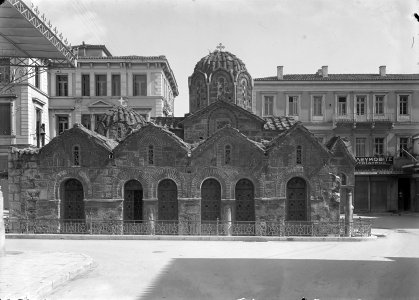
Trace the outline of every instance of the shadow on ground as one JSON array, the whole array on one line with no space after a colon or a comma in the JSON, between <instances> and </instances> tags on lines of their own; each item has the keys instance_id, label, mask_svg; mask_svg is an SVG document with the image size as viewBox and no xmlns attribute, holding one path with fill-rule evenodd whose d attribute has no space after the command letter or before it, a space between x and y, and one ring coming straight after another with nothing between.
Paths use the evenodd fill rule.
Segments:
<instances>
[{"instance_id":1,"label":"shadow on ground","mask_svg":"<svg viewBox=\"0 0 419 300\"><path fill-rule=\"evenodd\" d=\"M145 293L139 296L138 300L165 299L253 299L257 300L278 299L322 299L415 299L419 293L419 258L386 258L380 261L311 260L235 259L198 259L174 259L162 272Z\"/></svg>"},{"instance_id":2,"label":"shadow on ground","mask_svg":"<svg viewBox=\"0 0 419 300\"><path fill-rule=\"evenodd\" d=\"M370 219L372 222L372 228L389 229L419 229L419 215L408 215L400 214L382 215L366 214L364 215L358 215L362 218Z\"/></svg>"}]
</instances>

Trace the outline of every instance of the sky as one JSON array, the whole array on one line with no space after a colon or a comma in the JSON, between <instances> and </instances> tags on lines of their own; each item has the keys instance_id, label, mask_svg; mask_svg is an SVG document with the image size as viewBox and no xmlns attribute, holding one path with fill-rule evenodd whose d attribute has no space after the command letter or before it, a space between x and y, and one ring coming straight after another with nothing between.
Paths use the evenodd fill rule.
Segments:
<instances>
[{"instance_id":1,"label":"sky","mask_svg":"<svg viewBox=\"0 0 419 300\"><path fill-rule=\"evenodd\" d=\"M189 111L188 77L192 75L196 63L221 43L225 46L224 50L232 53L242 60L253 78L272 76L276 75L276 66L284 66L284 74L314 73L325 64L329 67L329 73L378 73L379 66L387 65L387 73L419 73L419 22L413 17L413 13L419 13L419 0L226 0L33 0L32 2L72 44L104 44L113 55L166 56L173 71L179 88L179 95L175 100L175 116L182 116ZM29 5L29 0L23 0Z\"/></svg>"}]
</instances>

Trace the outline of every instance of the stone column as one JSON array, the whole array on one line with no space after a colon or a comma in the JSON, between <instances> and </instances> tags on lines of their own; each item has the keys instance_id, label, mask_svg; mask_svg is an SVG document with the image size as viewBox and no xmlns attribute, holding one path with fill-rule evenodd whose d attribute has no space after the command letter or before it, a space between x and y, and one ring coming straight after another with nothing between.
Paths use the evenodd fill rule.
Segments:
<instances>
[{"instance_id":1,"label":"stone column","mask_svg":"<svg viewBox=\"0 0 419 300\"><path fill-rule=\"evenodd\" d=\"M5 255L5 229L3 215L3 195L1 189L1 185L0 187L0 257Z\"/></svg>"},{"instance_id":2,"label":"stone column","mask_svg":"<svg viewBox=\"0 0 419 300\"><path fill-rule=\"evenodd\" d=\"M348 189L347 196L347 198L345 210L345 235L350 237L351 235L352 230L351 230L353 218L353 196L352 189Z\"/></svg>"}]
</instances>

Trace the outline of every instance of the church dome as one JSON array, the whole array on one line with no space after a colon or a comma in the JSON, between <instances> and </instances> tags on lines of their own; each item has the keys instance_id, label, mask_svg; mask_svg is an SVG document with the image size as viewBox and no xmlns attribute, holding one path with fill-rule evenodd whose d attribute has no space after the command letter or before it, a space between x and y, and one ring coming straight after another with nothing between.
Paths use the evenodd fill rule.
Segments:
<instances>
[{"instance_id":1,"label":"church dome","mask_svg":"<svg viewBox=\"0 0 419 300\"><path fill-rule=\"evenodd\" d=\"M223 51L224 46L220 44L216 50L199 60L195 66L193 74L189 78L189 96L190 112L193 113L219 100L225 101L239 106L247 110L252 111L252 99L253 81L243 62L233 54L227 51Z\"/></svg>"},{"instance_id":2,"label":"church dome","mask_svg":"<svg viewBox=\"0 0 419 300\"><path fill-rule=\"evenodd\" d=\"M195 66L194 71L199 71L208 75L208 76L212 73L219 69L223 69L229 72L232 72L234 77L236 77L238 73L243 71L247 72L246 67L242 60L241 60L231 53L226 51L220 51L216 50L201 59Z\"/></svg>"},{"instance_id":3,"label":"church dome","mask_svg":"<svg viewBox=\"0 0 419 300\"><path fill-rule=\"evenodd\" d=\"M122 106L115 106L106 113L103 116L98 127L98 132L103 135L107 135L111 138L119 141L123 139L127 135L135 129L137 129L147 124L147 121L143 117L133 110L127 107Z\"/></svg>"}]
</instances>

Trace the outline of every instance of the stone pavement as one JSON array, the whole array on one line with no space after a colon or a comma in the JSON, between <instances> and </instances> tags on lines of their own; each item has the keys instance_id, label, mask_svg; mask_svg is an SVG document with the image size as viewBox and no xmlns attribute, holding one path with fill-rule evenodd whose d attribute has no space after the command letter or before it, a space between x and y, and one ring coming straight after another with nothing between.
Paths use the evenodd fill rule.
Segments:
<instances>
[{"instance_id":1,"label":"stone pavement","mask_svg":"<svg viewBox=\"0 0 419 300\"><path fill-rule=\"evenodd\" d=\"M0 300L11 299L42 299L57 287L78 276L86 272L94 267L94 263L91 257L83 254L60 252L6 251L6 255L0 258Z\"/></svg>"}]
</instances>

